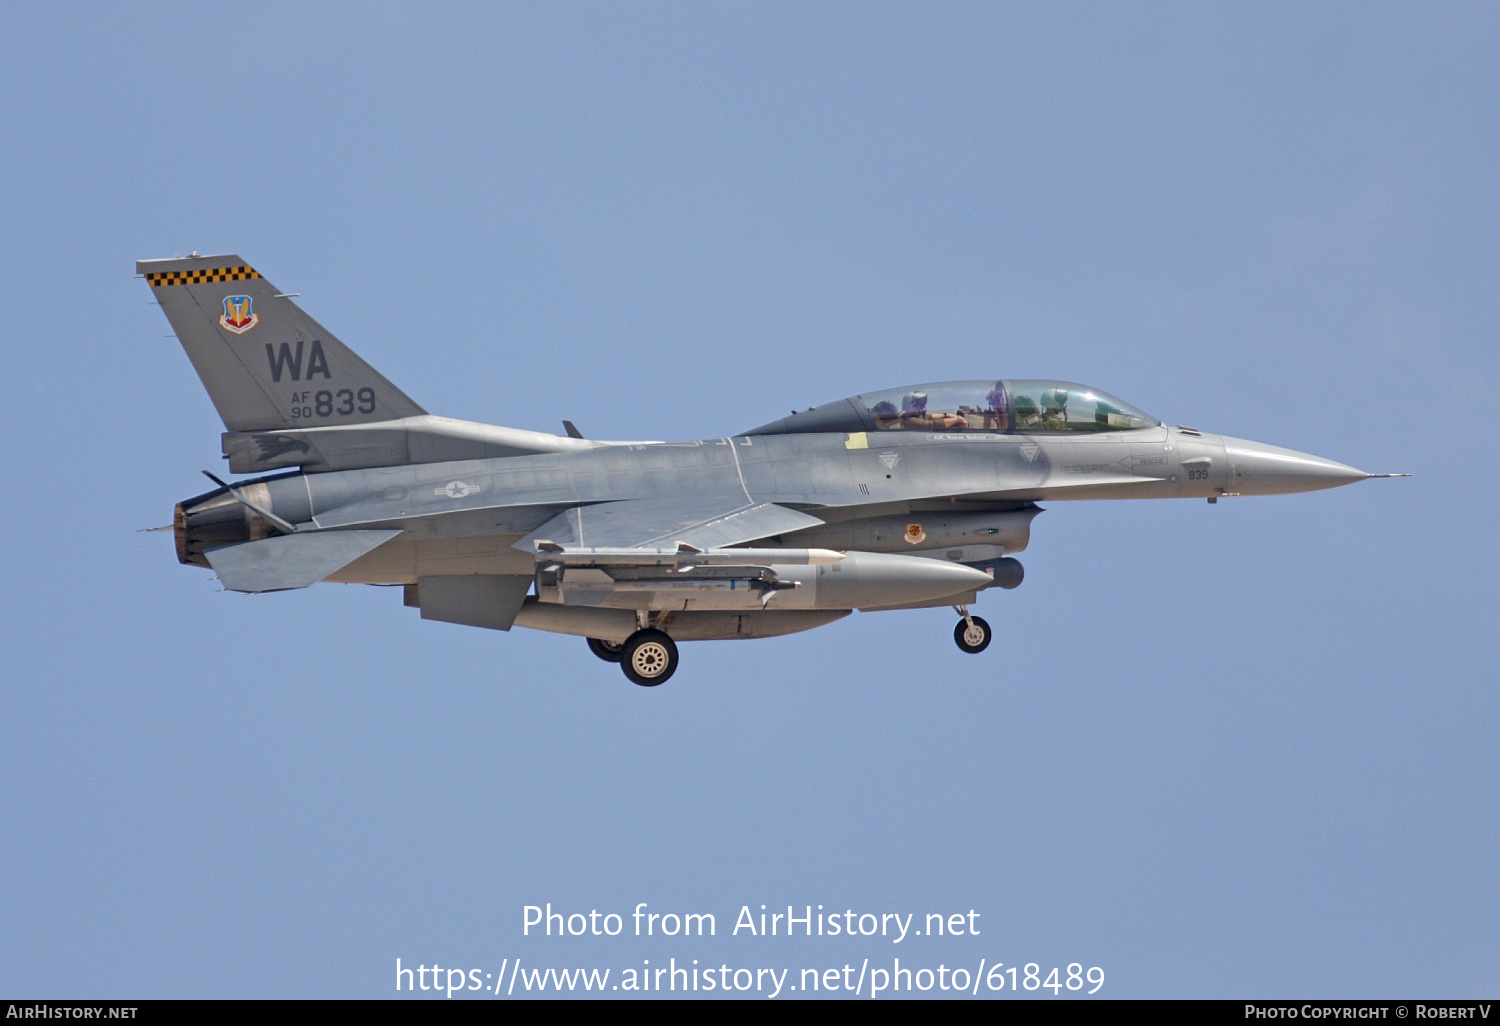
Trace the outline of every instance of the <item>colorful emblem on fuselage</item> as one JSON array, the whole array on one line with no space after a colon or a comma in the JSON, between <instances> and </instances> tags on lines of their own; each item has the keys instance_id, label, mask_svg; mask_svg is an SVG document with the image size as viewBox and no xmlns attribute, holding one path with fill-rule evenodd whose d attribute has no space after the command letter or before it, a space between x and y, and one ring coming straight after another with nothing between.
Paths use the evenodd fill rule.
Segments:
<instances>
[{"instance_id":1,"label":"colorful emblem on fuselage","mask_svg":"<svg viewBox=\"0 0 1500 1026\"><path fill-rule=\"evenodd\" d=\"M243 334L255 326L259 319L253 311L252 297L242 295L225 297L223 301L223 313L220 318L220 323L223 328L236 334Z\"/></svg>"}]
</instances>

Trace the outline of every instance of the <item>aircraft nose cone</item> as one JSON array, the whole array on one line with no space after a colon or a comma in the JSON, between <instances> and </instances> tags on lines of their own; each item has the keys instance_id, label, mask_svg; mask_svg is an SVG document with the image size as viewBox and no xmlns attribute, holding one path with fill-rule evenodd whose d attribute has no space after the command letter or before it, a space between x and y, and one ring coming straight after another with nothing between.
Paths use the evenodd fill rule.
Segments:
<instances>
[{"instance_id":1,"label":"aircraft nose cone","mask_svg":"<svg viewBox=\"0 0 1500 1026\"><path fill-rule=\"evenodd\" d=\"M1327 489L1366 479L1372 475L1347 465L1308 454L1255 442L1225 437L1224 444L1231 475L1230 491L1242 494L1282 494Z\"/></svg>"}]
</instances>

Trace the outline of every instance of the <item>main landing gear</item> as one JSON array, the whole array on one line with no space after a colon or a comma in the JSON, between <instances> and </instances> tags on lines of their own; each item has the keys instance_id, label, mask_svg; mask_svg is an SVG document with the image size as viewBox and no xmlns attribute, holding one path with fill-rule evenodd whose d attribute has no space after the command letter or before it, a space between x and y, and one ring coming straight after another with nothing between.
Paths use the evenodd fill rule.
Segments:
<instances>
[{"instance_id":1,"label":"main landing gear","mask_svg":"<svg viewBox=\"0 0 1500 1026\"><path fill-rule=\"evenodd\" d=\"M678 652L675 643L664 631L650 628L636 630L624 643L617 657L627 678L637 685L649 687L661 684L671 677L678 665Z\"/></svg>"},{"instance_id":2,"label":"main landing gear","mask_svg":"<svg viewBox=\"0 0 1500 1026\"><path fill-rule=\"evenodd\" d=\"M623 644L617 644L594 638L586 638L587 644L591 652L601 660L611 663L621 663Z\"/></svg>"},{"instance_id":3,"label":"main landing gear","mask_svg":"<svg viewBox=\"0 0 1500 1026\"><path fill-rule=\"evenodd\" d=\"M638 685L650 687L663 683L671 677L678 665L678 650L672 639L662 630L642 627L619 644L595 638L586 638L590 651L601 660L620 665L627 678Z\"/></svg>"},{"instance_id":4,"label":"main landing gear","mask_svg":"<svg viewBox=\"0 0 1500 1026\"><path fill-rule=\"evenodd\" d=\"M992 631L989 624L984 619L970 614L965 606L954 607L962 618L956 625L954 631L954 639L960 649L968 654L978 654L986 649L992 638Z\"/></svg>"}]
</instances>

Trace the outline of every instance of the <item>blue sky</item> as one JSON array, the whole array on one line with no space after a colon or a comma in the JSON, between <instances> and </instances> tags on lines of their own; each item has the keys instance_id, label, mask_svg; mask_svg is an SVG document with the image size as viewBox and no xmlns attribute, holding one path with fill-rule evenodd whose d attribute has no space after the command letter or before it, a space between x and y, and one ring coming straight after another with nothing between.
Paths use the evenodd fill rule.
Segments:
<instances>
[{"instance_id":1,"label":"blue sky","mask_svg":"<svg viewBox=\"0 0 1500 1026\"><path fill-rule=\"evenodd\" d=\"M0 389L9 425L0 763L0 993L16 996L385 996L402 964L634 967L675 957L738 966L827 967L862 960L1103 966L1106 996L1493 996L1500 981L1500 851L1493 435L1500 13L1491 3L1301 5L33 5L8 8L0 41L0 296L7 318ZM957 651L946 610L860 616L785 640L689 645L670 685L639 690L568 637L421 623L390 590L333 585L260 598L220 593L208 572L176 565L168 536L148 534L217 467L219 422L132 261L193 251L239 253L433 413L551 431L566 416L592 437L712 438L855 392L948 378L1053 377L1089 382L1164 419L1416 477L1303 496L1219 502L1055 503L1035 523L1024 586L980 602L997 638L981 657ZM981 937L887 941L724 937L742 904L885 912L981 912ZM716 913L721 935L704 941L522 937L523 905Z\"/></svg>"}]
</instances>

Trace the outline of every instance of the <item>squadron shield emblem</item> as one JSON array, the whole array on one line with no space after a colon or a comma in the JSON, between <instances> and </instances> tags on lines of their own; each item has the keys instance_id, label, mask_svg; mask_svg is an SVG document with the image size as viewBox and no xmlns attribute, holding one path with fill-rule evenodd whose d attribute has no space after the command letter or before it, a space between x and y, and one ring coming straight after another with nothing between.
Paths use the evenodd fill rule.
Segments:
<instances>
[{"instance_id":1,"label":"squadron shield emblem","mask_svg":"<svg viewBox=\"0 0 1500 1026\"><path fill-rule=\"evenodd\" d=\"M926 540L927 536L921 523L912 523L907 525L905 536L905 540L912 545L917 545Z\"/></svg>"},{"instance_id":2,"label":"squadron shield emblem","mask_svg":"<svg viewBox=\"0 0 1500 1026\"><path fill-rule=\"evenodd\" d=\"M223 301L223 312L219 320L222 327L236 334L243 334L253 328L259 320L254 311L251 297L243 295L226 297Z\"/></svg>"}]
</instances>

